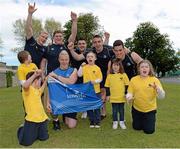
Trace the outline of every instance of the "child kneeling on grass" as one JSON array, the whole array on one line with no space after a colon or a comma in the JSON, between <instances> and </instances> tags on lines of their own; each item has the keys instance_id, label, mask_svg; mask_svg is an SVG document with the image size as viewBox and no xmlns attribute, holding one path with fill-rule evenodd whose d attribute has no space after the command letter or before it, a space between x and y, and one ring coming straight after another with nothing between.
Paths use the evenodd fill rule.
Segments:
<instances>
[{"instance_id":1,"label":"child kneeling on grass","mask_svg":"<svg viewBox=\"0 0 180 149\"><path fill-rule=\"evenodd\" d=\"M154 75L154 73L152 65L149 60L143 60L138 64L138 69L139 75L136 76L131 79L129 85L128 90L128 94L125 96L129 103L132 99L132 121L133 119L132 125L135 130L142 130L147 134L151 134L155 132L155 128L156 114L157 105L156 96L158 96L158 98L163 98L165 97L165 93L160 82Z\"/></svg>"},{"instance_id":2,"label":"child kneeling on grass","mask_svg":"<svg viewBox=\"0 0 180 149\"><path fill-rule=\"evenodd\" d=\"M23 100L25 111L25 121L23 126L20 126L17 132L17 136L19 141L19 144L26 146L32 145L34 141L39 140L44 141L42 140L47 140L49 137L47 127L47 120L48 118L44 110L41 100L41 96L44 90L47 81L47 77L45 80L42 86L41 85L41 74L37 71L33 72L29 72L26 76L26 81L23 85L22 92Z\"/></svg>"}]
</instances>

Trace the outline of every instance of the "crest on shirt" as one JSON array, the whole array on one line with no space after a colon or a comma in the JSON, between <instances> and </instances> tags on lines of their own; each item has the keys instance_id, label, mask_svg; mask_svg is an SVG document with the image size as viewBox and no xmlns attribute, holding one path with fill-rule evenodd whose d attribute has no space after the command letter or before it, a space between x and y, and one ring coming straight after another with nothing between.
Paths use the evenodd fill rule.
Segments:
<instances>
[{"instance_id":1,"label":"crest on shirt","mask_svg":"<svg viewBox=\"0 0 180 149\"><path fill-rule=\"evenodd\" d=\"M131 62L130 64L129 62L125 65L130 66L131 66Z\"/></svg>"},{"instance_id":2,"label":"crest on shirt","mask_svg":"<svg viewBox=\"0 0 180 149\"><path fill-rule=\"evenodd\" d=\"M103 55L103 58L106 59L108 57L105 55Z\"/></svg>"}]
</instances>

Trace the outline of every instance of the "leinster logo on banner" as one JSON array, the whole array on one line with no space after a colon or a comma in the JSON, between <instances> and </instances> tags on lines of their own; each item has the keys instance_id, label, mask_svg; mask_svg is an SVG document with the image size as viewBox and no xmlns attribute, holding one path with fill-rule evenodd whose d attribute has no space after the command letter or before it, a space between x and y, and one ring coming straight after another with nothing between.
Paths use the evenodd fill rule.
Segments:
<instances>
[{"instance_id":1,"label":"leinster logo on banner","mask_svg":"<svg viewBox=\"0 0 180 149\"><path fill-rule=\"evenodd\" d=\"M48 81L48 86L50 102L52 110L53 115L60 114L76 112L79 112L96 109L100 108L102 105L102 100L96 96L93 85L89 82L89 83L82 84L78 84L68 85L64 84L57 80L53 78L49 78Z\"/></svg>"}]
</instances>

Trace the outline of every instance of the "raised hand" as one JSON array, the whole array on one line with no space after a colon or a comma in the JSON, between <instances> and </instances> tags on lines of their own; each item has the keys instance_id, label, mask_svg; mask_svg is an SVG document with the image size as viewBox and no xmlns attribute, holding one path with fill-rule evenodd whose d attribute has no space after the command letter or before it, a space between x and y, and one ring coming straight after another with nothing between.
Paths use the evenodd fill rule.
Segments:
<instances>
[{"instance_id":1,"label":"raised hand","mask_svg":"<svg viewBox=\"0 0 180 149\"><path fill-rule=\"evenodd\" d=\"M153 84L149 84L150 87L153 87L156 91L157 89L157 84L156 86L155 81Z\"/></svg>"},{"instance_id":2,"label":"raised hand","mask_svg":"<svg viewBox=\"0 0 180 149\"><path fill-rule=\"evenodd\" d=\"M69 48L67 49L71 50L69 51L74 50L74 43L72 42L70 42L67 47Z\"/></svg>"},{"instance_id":3,"label":"raised hand","mask_svg":"<svg viewBox=\"0 0 180 149\"><path fill-rule=\"evenodd\" d=\"M77 21L77 14L71 11L71 20L73 21Z\"/></svg>"},{"instance_id":4,"label":"raised hand","mask_svg":"<svg viewBox=\"0 0 180 149\"><path fill-rule=\"evenodd\" d=\"M28 12L29 14L33 14L37 9L36 7L35 9L35 3L34 1L34 5L30 5L32 4L28 3Z\"/></svg>"},{"instance_id":5,"label":"raised hand","mask_svg":"<svg viewBox=\"0 0 180 149\"><path fill-rule=\"evenodd\" d=\"M106 32L104 34L105 38L109 39L110 37L110 33Z\"/></svg>"}]
</instances>

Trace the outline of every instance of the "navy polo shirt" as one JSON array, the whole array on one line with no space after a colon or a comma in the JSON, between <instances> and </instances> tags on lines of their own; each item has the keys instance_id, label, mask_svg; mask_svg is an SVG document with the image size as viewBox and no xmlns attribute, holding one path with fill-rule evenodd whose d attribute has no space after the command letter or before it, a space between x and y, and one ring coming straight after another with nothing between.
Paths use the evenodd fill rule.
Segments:
<instances>
[{"instance_id":1,"label":"navy polo shirt","mask_svg":"<svg viewBox=\"0 0 180 149\"><path fill-rule=\"evenodd\" d=\"M32 58L32 62L35 63L38 68L40 68L40 64L46 50L46 47L44 46L39 45L36 40L35 40L33 36L29 39L27 40L26 41L25 46L25 50L29 52Z\"/></svg>"},{"instance_id":2,"label":"navy polo shirt","mask_svg":"<svg viewBox=\"0 0 180 149\"><path fill-rule=\"evenodd\" d=\"M44 55L44 58L48 59L47 60L47 74L48 74L56 69L60 66L58 59L59 58L59 54L62 50L66 50L69 54L69 52L66 45L65 44L59 45L53 44L48 46L46 51Z\"/></svg>"}]
</instances>

